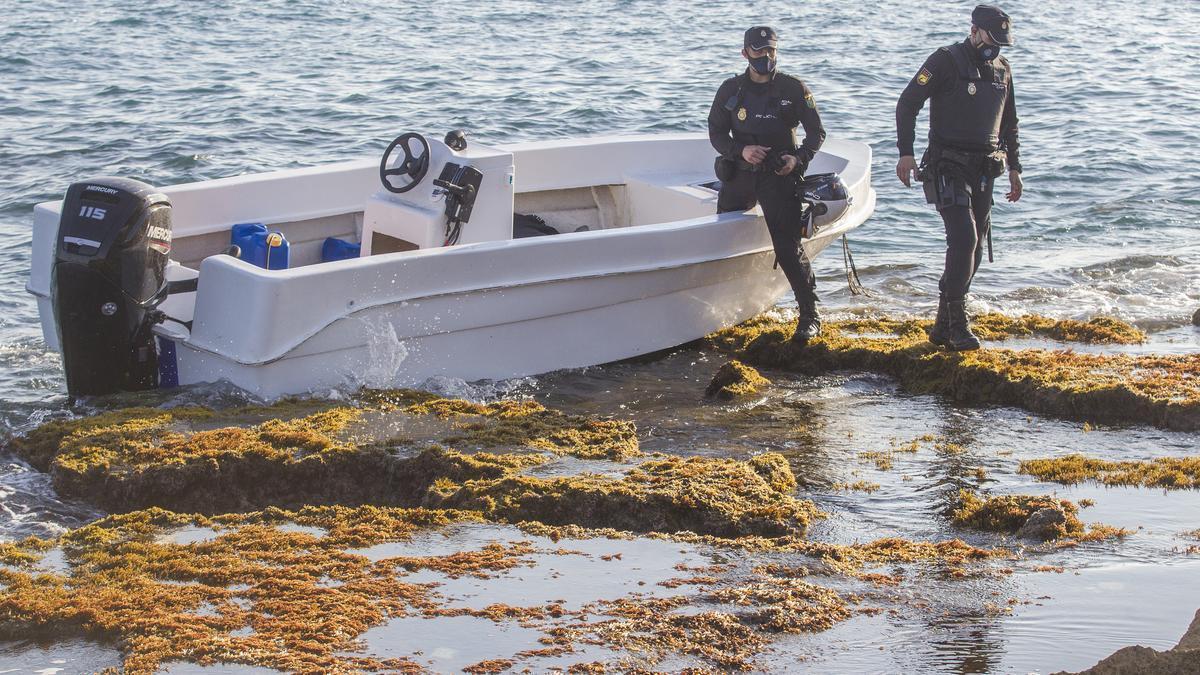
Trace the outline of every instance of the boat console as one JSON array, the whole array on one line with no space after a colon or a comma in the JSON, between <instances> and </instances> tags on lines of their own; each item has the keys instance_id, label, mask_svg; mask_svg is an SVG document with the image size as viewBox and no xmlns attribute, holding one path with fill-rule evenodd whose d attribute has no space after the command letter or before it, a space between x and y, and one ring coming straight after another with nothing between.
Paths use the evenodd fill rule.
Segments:
<instances>
[{"instance_id":1,"label":"boat console","mask_svg":"<svg viewBox=\"0 0 1200 675\"><path fill-rule=\"evenodd\" d=\"M512 153L476 144L468 145L461 132L450 132L445 142L428 140L419 134L408 133L396 138L384 153L379 170L381 189L368 199L363 215L362 256L439 247L448 245L511 239L514 190L514 166Z\"/></svg>"}]
</instances>

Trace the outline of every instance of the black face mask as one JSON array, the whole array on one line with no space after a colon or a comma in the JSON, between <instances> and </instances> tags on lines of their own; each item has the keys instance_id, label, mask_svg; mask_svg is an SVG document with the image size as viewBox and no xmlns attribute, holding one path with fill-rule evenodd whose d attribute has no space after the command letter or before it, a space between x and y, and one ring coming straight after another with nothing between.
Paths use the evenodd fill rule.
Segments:
<instances>
[{"instance_id":1,"label":"black face mask","mask_svg":"<svg viewBox=\"0 0 1200 675\"><path fill-rule=\"evenodd\" d=\"M752 69L760 75L767 75L773 73L776 68L776 60L766 56L756 58L750 58L749 63Z\"/></svg>"},{"instance_id":2,"label":"black face mask","mask_svg":"<svg viewBox=\"0 0 1200 675\"><path fill-rule=\"evenodd\" d=\"M980 43L977 47L977 51L981 60L984 62L990 62L1000 55L1001 47L984 43Z\"/></svg>"}]
</instances>

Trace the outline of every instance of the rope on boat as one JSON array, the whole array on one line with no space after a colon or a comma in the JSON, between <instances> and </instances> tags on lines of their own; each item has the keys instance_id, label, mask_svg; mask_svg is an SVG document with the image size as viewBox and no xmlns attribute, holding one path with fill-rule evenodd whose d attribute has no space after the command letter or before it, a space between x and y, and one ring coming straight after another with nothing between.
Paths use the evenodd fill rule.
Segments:
<instances>
[{"instance_id":1,"label":"rope on boat","mask_svg":"<svg viewBox=\"0 0 1200 675\"><path fill-rule=\"evenodd\" d=\"M873 297L862 283L859 277L848 242L847 236L844 233L842 238L843 260L846 273L848 287L852 295L857 296Z\"/></svg>"}]
</instances>

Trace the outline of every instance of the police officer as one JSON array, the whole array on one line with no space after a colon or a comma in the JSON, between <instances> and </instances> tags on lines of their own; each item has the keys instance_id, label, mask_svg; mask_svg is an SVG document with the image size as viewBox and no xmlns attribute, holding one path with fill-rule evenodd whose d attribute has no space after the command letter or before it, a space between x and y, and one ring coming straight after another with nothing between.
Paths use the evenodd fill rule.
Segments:
<instances>
[{"instance_id":1,"label":"police officer","mask_svg":"<svg viewBox=\"0 0 1200 675\"><path fill-rule=\"evenodd\" d=\"M947 241L944 272L939 283L940 301L935 324L928 338L935 344L957 351L978 349L980 343L970 329L964 305L974 275L982 260L984 239L990 236L993 180L1003 174L1007 163L1010 190L1005 197L1015 203L1022 195L1018 129L1010 64L1000 53L1002 47L1013 45L1011 18L992 4L975 7L969 36L965 41L944 47L931 54L899 98L896 113L899 159L895 172L907 187L914 175L923 180L927 201L936 205L944 223ZM919 168L914 156L915 119L927 99L931 100L929 142Z\"/></svg>"},{"instance_id":2,"label":"police officer","mask_svg":"<svg viewBox=\"0 0 1200 675\"><path fill-rule=\"evenodd\" d=\"M718 197L718 212L748 210L760 202L773 244L775 256L794 292L799 309L798 325L792 339L802 345L820 332L820 320L816 309L815 280L810 263L800 250L801 206L795 184L822 145L825 135L811 90L799 79L777 71L777 33L769 26L755 26L745 32L742 56L749 62L746 71L723 82L716 94L708 116L709 140L722 157L718 159L718 176L723 183ZM803 124L805 136L802 144L797 147L795 129Z\"/></svg>"}]
</instances>

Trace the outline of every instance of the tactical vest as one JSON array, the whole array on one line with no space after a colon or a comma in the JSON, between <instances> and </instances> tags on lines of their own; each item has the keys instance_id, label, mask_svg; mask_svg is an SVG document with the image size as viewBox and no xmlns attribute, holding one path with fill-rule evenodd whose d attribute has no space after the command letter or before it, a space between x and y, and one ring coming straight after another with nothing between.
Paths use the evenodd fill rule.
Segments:
<instances>
[{"instance_id":1,"label":"tactical vest","mask_svg":"<svg viewBox=\"0 0 1200 675\"><path fill-rule=\"evenodd\" d=\"M1008 94L1008 68L998 57L989 64L977 65L972 58L965 43L958 43L939 49L952 57L957 79L948 92L942 92L932 97L930 109L930 142L973 151L992 151L998 147L1001 120Z\"/></svg>"},{"instance_id":2,"label":"tactical vest","mask_svg":"<svg viewBox=\"0 0 1200 675\"><path fill-rule=\"evenodd\" d=\"M797 148L795 130L799 122L798 106L807 104L802 100L790 101L787 105L783 105L784 98L780 93L775 79L763 86L748 82L748 77L744 74L739 76L739 86L736 94L726 103L725 108L731 116L732 137L739 143L768 146L773 149L793 151Z\"/></svg>"}]
</instances>

